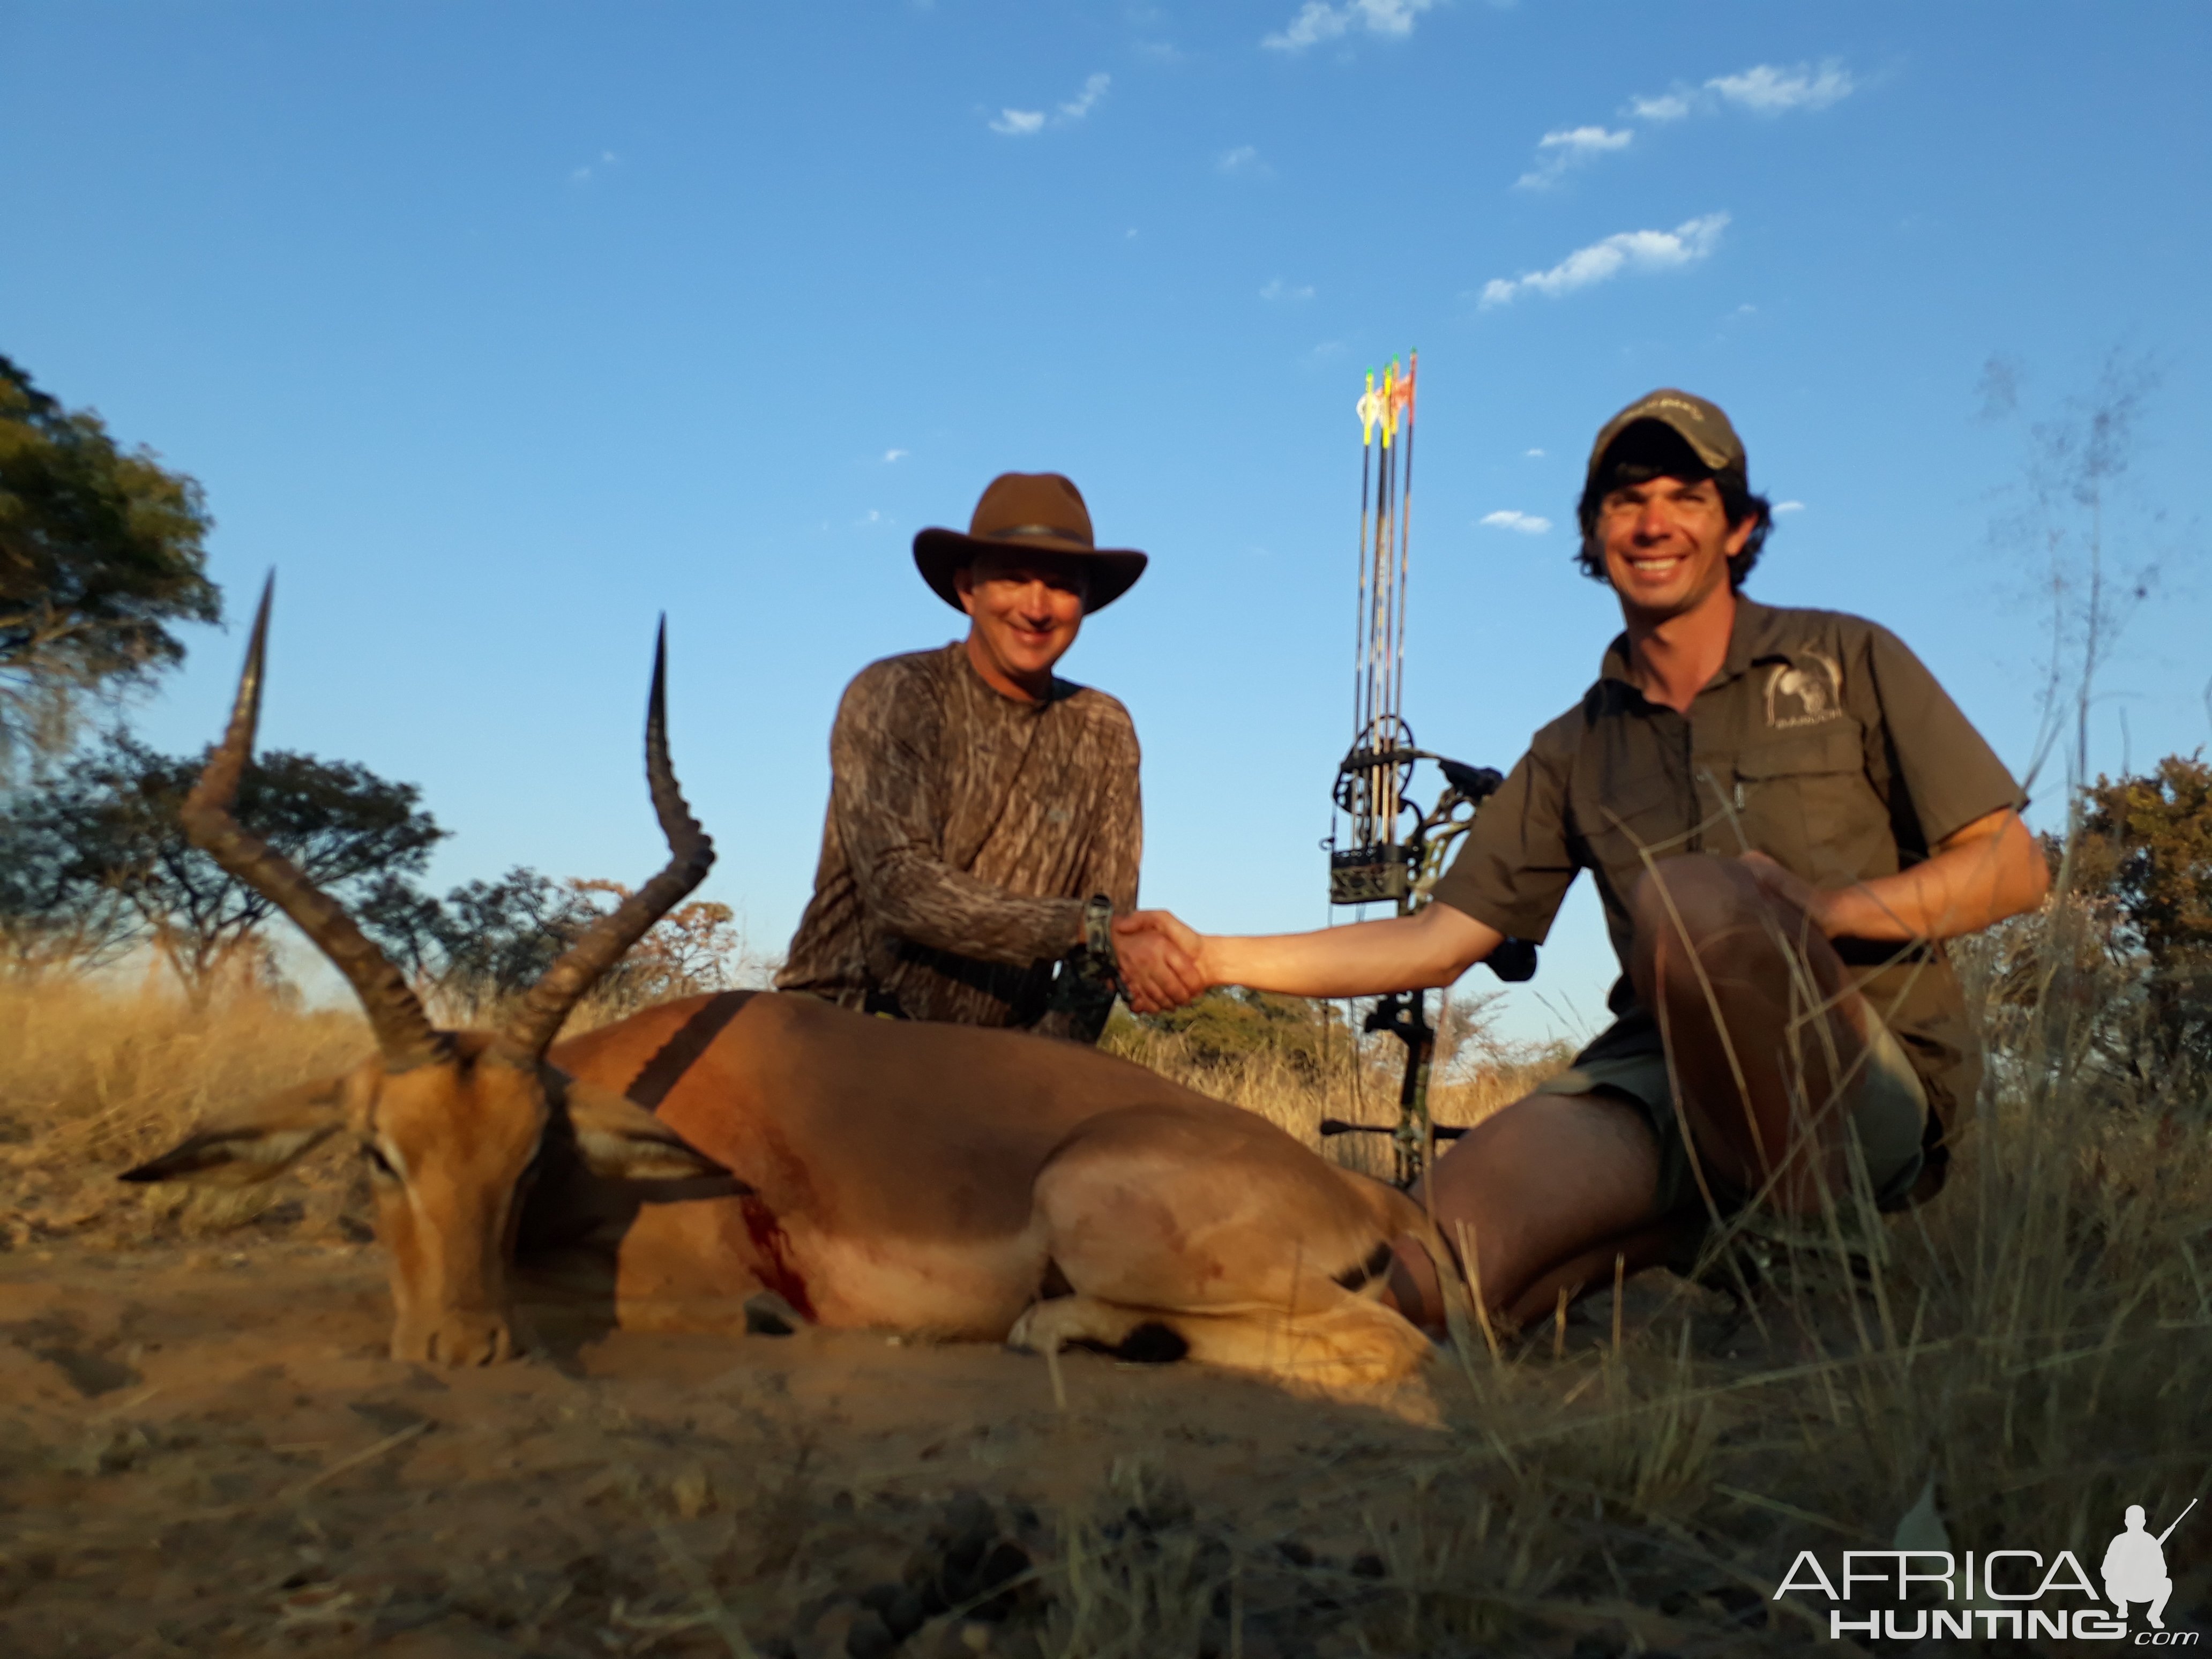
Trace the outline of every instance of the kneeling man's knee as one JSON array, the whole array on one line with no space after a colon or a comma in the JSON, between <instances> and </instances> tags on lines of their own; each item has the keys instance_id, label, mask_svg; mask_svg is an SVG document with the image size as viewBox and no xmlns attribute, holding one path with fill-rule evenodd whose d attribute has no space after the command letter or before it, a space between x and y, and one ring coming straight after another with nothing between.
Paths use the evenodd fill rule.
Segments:
<instances>
[{"instance_id":1,"label":"kneeling man's knee","mask_svg":"<svg viewBox=\"0 0 2212 1659\"><path fill-rule=\"evenodd\" d=\"M1687 855L1662 861L1648 868L1631 893L1630 909L1639 943L1648 945L1662 939L1687 939L1694 946L1759 916L1764 908L1761 890L1747 869L1734 860L1707 855Z\"/></svg>"}]
</instances>

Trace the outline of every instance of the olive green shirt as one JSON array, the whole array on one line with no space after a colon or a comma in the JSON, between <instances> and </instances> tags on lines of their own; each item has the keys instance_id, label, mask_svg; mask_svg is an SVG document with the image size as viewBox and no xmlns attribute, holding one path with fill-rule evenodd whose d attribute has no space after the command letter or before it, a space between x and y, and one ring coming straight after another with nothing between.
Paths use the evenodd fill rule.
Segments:
<instances>
[{"instance_id":1,"label":"olive green shirt","mask_svg":"<svg viewBox=\"0 0 2212 1659\"><path fill-rule=\"evenodd\" d=\"M1633 928L1626 902L1649 859L1759 850L1822 889L1893 874L1928 855L1948 836L1990 812L2025 804L2018 784L1922 663L1887 629L1845 613L1766 607L1740 596L1723 665L1684 713L1648 701L1630 680L1626 634L1606 651L1599 678L1574 708L1540 730L1500 790L1482 806L1458 856L1434 889L1435 897L1509 936L1542 941L1577 871L1591 870L1624 970L1609 999L1619 1022L1584 1052L1589 1056L1658 1050L1656 1022L1638 1004L1626 970ZM1834 945L1913 1061L1942 1126L1953 1127L1972 1105L1980 1068L1956 982L1940 946L1838 939Z\"/></svg>"}]
</instances>

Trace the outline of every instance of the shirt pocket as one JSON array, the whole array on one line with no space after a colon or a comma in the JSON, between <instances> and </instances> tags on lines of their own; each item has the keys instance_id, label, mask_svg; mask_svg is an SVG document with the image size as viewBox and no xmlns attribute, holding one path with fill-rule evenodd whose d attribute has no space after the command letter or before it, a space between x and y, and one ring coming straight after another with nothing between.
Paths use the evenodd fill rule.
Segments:
<instances>
[{"instance_id":1,"label":"shirt pocket","mask_svg":"<svg viewBox=\"0 0 2212 1659\"><path fill-rule=\"evenodd\" d=\"M1652 862L1683 853L1686 827L1680 792L1668 777L1655 774L1635 775L1623 770L1595 784L1578 774L1570 796L1571 831L1601 882L1624 902L1645 869L1647 856Z\"/></svg>"},{"instance_id":2,"label":"shirt pocket","mask_svg":"<svg viewBox=\"0 0 2212 1659\"><path fill-rule=\"evenodd\" d=\"M1850 883L1868 873L1887 830L1887 814L1866 775L1859 728L1855 722L1841 720L1743 751L1735 758L1733 799L1735 832L1723 836L1767 854L1798 875L1823 886Z\"/></svg>"}]
</instances>

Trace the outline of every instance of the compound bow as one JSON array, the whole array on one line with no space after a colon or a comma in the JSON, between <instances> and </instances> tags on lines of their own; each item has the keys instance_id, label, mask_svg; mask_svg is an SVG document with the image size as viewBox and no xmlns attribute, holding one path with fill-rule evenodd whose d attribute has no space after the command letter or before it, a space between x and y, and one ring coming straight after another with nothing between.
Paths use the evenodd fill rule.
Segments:
<instances>
[{"instance_id":1,"label":"compound bow","mask_svg":"<svg viewBox=\"0 0 2212 1659\"><path fill-rule=\"evenodd\" d=\"M1393 905L1401 916L1420 909L1481 805L1504 781L1496 769L1470 766L1419 749L1401 711L1409 554L1410 506L1418 352L1411 354L1402 377L1394 359L1378 387L1371 371L1357 407L1363 434L1354 742L1338 770L1333 793L1335 808L1350 823L1343 841L1335 828L1328 838L1330 903L1340 906ZM1395 1126L1361 1124L1328 1117L1319 1126L1322 1136L1376 1132L1392 1136L1396 1183L1409 1188L1425 1168L1436 1139L1454 1138L1460 1131L1432 1125L1427 1099L1437 1036L1428 1013L1428 992L1417 990L1382 997L1365 1018L1364 1032L1388 1031L1405 1042L1406 1058ZM1526 981L1536 969L1535 945L1510 939L1486 960L1501 981ZM1443 787L1425 811L1410 793L1419 762L1433 762L1443 776Z\"/></svg>"}]
</instances>

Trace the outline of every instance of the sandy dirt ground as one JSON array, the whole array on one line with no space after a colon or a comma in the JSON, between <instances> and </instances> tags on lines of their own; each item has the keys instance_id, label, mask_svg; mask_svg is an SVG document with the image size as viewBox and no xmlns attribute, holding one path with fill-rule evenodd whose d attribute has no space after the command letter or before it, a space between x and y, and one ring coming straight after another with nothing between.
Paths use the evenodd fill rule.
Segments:
<instances>
[{"instance_id":1,"label":"sandy dirt ground","mask_svg":"<svg viewBox=\"0 0 2212 1659\"><path fill-rule=\"evenodd\" d=\"M922 1346L855 1332L726 1338L614 1334L493 1370L435 1373L385 1357L389 1302L376 1249L283 1242L245 1250L0 1255L0 1652L12 1656L213 1654L453 1656L975 1654L1319 1656L1456 1651L1599 1656L1630 1650L1737 1651L1652 1613L1624 1640L1607 1620L1434 1620L1409 1580L1494 1571L1499 1597L1577 1595L1514 1563L1510 1502L1452 1494L1449 1538L1423 1538L1420 1499L1458 1457L1459 1435L1406 1412L1311 1399L1188 1365L1139 1368L1085 1354L1047 1363L984 1346Z\"/></svg>"}]
</instances>

